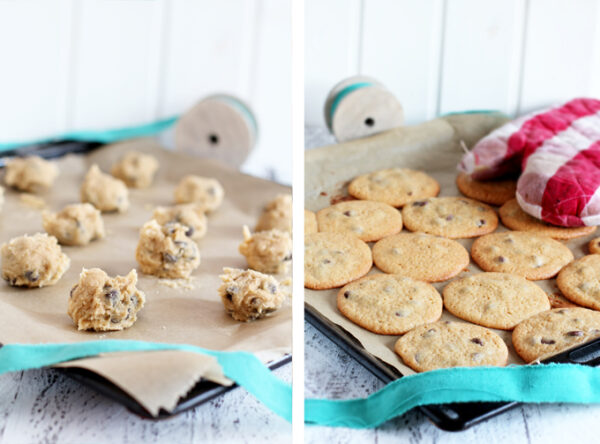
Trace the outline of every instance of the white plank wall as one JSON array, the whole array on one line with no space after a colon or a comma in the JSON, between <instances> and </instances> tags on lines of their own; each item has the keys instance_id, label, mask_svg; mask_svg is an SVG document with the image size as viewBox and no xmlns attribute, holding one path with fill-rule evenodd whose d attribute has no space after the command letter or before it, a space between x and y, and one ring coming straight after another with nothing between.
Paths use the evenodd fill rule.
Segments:
<instances>
[{"instance_id":1,"label":"white plank wall","mask_svg":"<svg viewBox=\"0 0 600 444\"><path fill-rule=\"evenodd\" d=\"M382 82L404 105L407 124L413 124L449 112L478 109L495 109L514 115L577 96L600 96L600 0L408 0L358 0L347 2L336 0L305 0L306 58L306 122L310 125L324 125L322 110L327 95L333 85L345 77L358 74L371 76Z\"/></svg>"},{"instance_id":2,"label":"white plank wall","mask_svg":"<svg viewBox=\"0 0 600 444\"><path fill-rule=\"evenodd\" d=\"M28 140L60 133L70 130L109 128L143 123L184 112L197 101L210 94L225 93L234 95L246 101L257 115L259 130L258 145L242 170L291 184L291 1L268 0L0 0L0 142Z\"/></svg>"},{"instance_id":3,"label":"white plank wall","mask_svg":"<svg viewBox=\"0 0 600 444\"><path fill-rule=\"evenodd\" d=\"M401 100L407 120L416 122L432 118L436 115L438 98L437 93L440 73L443 0L426 0L418 2L411 0L374 0L365 2L364 9L360 74L372 76L381 82Z\"/></svg>"},{"instance_id":4,"label":"white plank wall","mask_svg":"<svg viewBox=\"0 0 600 444\"><path fill-rule=\"evenodd\" d=\"M108 128L147 122L155 119L155 104L158 99L157 71L160 67L158 53L160 47L162 3L157 1L131 1L121 2L97 0L88 0L75 4L75 12L72 59L71 97L69 127L74 128Z\"/></svg>"},{"instance_id":5,"label":"white plank wall","mask_svg":"<svg viewBox=\"0 0 600 444\"><path fill-rule=\"evenodd\" d=\"M292 176L291 135L292 128L291 115L291 79L292 75L291 60L291 8L287 1L275 0L258 2L255 13L258 18L255 49L251 63L255 64L248 100L252 104L261 128L259 128L259 143L271 149L258 149L252 152L244 167L251 171L258 171L270 166L269 175L276 173L279 178L284 177L290 184ZM273 122L267 129L261 122Z\"/></svg>"},{"instance_id":6,"label":"white plank wall","mask_svg":"<svg viewBox=\"0 0 600 444\"><path fill-rule=\"evenodd\" d=\"M247 100L248 92L248 79L251 75L249 58L244 53L253 50L252 42L255 38L252 20L254 1L228 0L222 2L206 1L173 0L170 5L167 28L169 31L166 43L166 59L164 75L164 101L159 112L164 115L170 115L190 107L198 98L209 94L227 92Z\"/></svg>"},{"instance_id":7,"label":"white plank wall","mask_svg":"<svg viewBox=\"0 0 600 444\"><path fill-rule=\"evenodd\" d=\"M306 91L305 107L308 123L319 122L323 121L323 107L327 94L333 85L344 78L355 74L359 71L360 61L361 10L362 4L361 0L306 0L305 5L305 84Z\"/></svg>"},{"instance_id":8,"label":"white plank wall","mask_svg":"<svg viewBox=\"0 0 600 444\"><path fill-rule=\"evenodd\" d=\"M512 114L516 112L522 49L525 0L488 1L474 0L454 0L447 3L444 32L442 75L439 94L440 99L438 112L442 114L458 110L479 109L499 109Z\"/></svg>"},{"instance_id":9,"label":"white plank wall","mask_svg":"<svg viewBox=\"0 0 600 444\"><path fill-rule=\"evenodd\" d=\"M523 93L521 97L521 108L526 111L539 106L560 101L565 97L571 97L589 94L592 90L597 96L599 92L593 90L593 77L600 75L597 71L593 72L594 61L600 58L600 49L595 34L600 32L599 10L600 6L598 0L580 0L567 2L559 0L530 0L528 17L530 17L526 41L523 74ZM545 17L545 20L533 19L540 16Z\"/></svg>"},{"instance_id":10,"label":"white plank wall","mask_svg":"<svg viewBox=\"0 0 600 444\"><path fill-rule=\"evenodd\" d=\"M66 115L67 79L69 71L67 60L70 49L71 12L62 1L53 3L44 0L33 0L29 1L0 1L0 93L0 133L4 140L18 139L36 134L47 134L66 127Z\"/></svg>"}]
</instances>

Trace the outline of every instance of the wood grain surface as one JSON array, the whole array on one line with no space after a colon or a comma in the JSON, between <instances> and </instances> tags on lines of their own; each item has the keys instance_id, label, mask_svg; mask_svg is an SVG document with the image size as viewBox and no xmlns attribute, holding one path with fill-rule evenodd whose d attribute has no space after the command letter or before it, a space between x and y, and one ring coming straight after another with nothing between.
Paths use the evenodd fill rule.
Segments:
<instances>
[{"instance_id":1,"label":"wood grain surface","mask_svg":"<svg viewBox=\"0 0 600 444\"><path fill-rule=\"evenodd\" d=\"M282 443L291 442L291 424L271 412L243 389L237 388L211 401L170 419L155 421L141 419L113 401L53 370L36 370L0 375L0 444L38 443L42 444L61 443L229 443ZM287 382L291 382L291 363L275 371L276 375Z\"/></svg>"}]
</instances>

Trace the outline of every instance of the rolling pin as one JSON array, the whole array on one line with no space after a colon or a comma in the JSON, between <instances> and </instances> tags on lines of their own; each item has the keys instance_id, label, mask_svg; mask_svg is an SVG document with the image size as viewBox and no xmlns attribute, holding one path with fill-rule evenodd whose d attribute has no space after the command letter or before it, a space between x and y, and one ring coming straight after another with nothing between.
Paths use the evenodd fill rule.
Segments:
<instances>
[{"instance_id":1,"label":"rolling pin","mask_svg":"<svg viewBox=\"0 0 600 444\"><path fill-rule=\"evenodd\" d=\"M179 118L174 129L174 147L176 151L180 151L197 156L215 158L235 168L239 168L252 151L256 143L258 131L256 119L249 106L237 98L229 95L212 95L201 100Z\"/></svg>"},{"instance_id":2,"label":"rolling pin","mask_svg":"<svg viewBox=\"0 0 600 444\"><path fill-rule=\"evenodd\" d=\"M325 119L328 128L336 138L338 142L342 142L366 137L401 126L405 120L402 106L395 96L376 80L365 76L353 76L340 82L333 87L326 100L324 109Z\"/></svg>"}]
</instances>

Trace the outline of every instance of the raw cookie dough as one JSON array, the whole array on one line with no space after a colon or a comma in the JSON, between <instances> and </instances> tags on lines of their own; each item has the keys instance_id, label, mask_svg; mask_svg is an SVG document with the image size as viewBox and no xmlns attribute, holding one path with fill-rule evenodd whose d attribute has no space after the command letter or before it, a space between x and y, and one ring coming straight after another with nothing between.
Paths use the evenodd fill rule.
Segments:
<instances>
[{"instance_id":1,"label":"raw cookie dough","mask_svg":"<svg viewBox=\"0 0 600 444\"><path fill-rule=\"evenodd\" d=\"M268 203L260 217L254 231L263 231L273 229L277 229L283 231L292 232L292 196L288 194L280 194L273 200Z\"/></svg>"},{"instance_id":2,"label":"raw cookie dough","mask_svg":"<svg viewBox=\"0 0 600 444\"><path fill-rule=\"evenodd\" d=\"M66 245L85 245L93 240L103 238L105 235L104 226L100 211L92 205L88 203L67 205L64 209L57 213L44 212L42 215L44 230L49 234L56 237L61 244Z\"/></svg>"},{"instance_id":3,"label":"raw cookie dough","mask_svg":"<svg viewBox=\"0 0 600 444\"><path fill-rule=\"evenodd\" d=\"M305 209L304 212L304 232L306 236L306 234L315 233L318 231L317 224L316 216L314 212Z\"/></svg>"},{"instance_id":4,"label":"raw cookie dough","mask_svg":"<svg viewBox=\"0 0 600 444\"><path fill-rule=\"evenodd\" d=\"M348 190L349 194L357 199L377 201L386 203L394 207L400 207L413 200L437 196L440 189L438 182L424 172L401 168L392 168L377 171L356 177L349 185Z\"/></svg>"},{"instance_id":5,"label":"raw cookie dough","mask_svg":"<svg viewBox=\"0 0 600 444\"><path fill-rule=\"evenodd\" d=\"M461 193L470 198L493 205L502 205L515 197L516 189L516 180L502 180L480 181L473 179L467 174L462 172L457 175L456 182L457 186Z\"/></svg>"},{"instance_id":6,"label":"raw cookie dough","mask_svg":"<svg viewBox=\"0 0 600 444\"><path fill-rule=\"evenodd\" d=\"M52 285L58 281L69 267L71 261L62 251L55 237L49 236L45 233L37 233L31 236L25 235L11 239L8 243L4 243L1 248L2 266L2 276L11 286L42 287Z\"/></svg>"},{"instance_id":7,"label":"raw cookie dough","mask_svg":"<svg viewBox=\"0 0 600 444\"><path fill-rule=\"evenodd\" d=\"M375 265L385 273L398 274L420 280L431 282L445 281L457 275L468 266L470 259L467 251L459 242L449 239L421 233L399 233L380 240L373 247L372 252Z\"/></svg>"},{"instance_id":8,"label":"raw cookie dough","mask_svg":"<svg viewBox=\"0 0 600 444\"><path fill-rule=\"evenodd\" d=\"M386 203L380 202L361 200L355 200L338 203L318 211L317 216L318 228L320 232L346 232L354 235L366 242L372 242L397 233L402 230L402 217L400 211Z\"/></svg>"},{"instance_id":9,"label":"raw cookie dough","mask_svg":"<svg viewBox=\"0 0 600 444\"><path fill-rule=\"evenodd\" d=\"M567 299L579 305L591 308L596 310L600 310L600 254L592 254L580 258L572 262L563 268L559 273L556 282L560 290Z\"/></svg>"},{"instance_id":10,"label":"raw cookie dough","mask_svg":"<svg viewBox=\"0 0 600 444\"><path fill-rule=\"evenodd\" d=\"M170 207L157 207L153 213L153 217L160 225L164 225L168 223L175 222L179 223L187 227L186 235L196 241L200 240L206 235L207 229L207 219L202 206L197 204L182 204Z\"/></svg>"},{"instance_id":11,"label":"raw cookie dough","mask_svg":"<svg viewBox=\"0 0 600 444\"><path fill-rule=\"evenodd\" d=\"M513 330L512 341L516 352L527 362L553 355L600 336L600 312L579 307L559 308L544 312L523 321Z\"/></svg>"},{"instance_id":12,"label":"raw cookie dough","mask_svg":"<svg viewBox=\"0 0 600 444\"><path fill-rule=\"evenodd\" d=\"M281 290L278 282L274 277L252 270L245 270L229 268L223 268L224 274L220 276L223 282L219 288L219 292L226 311L232 318L238 321L247 322L269 316L280 308L285 298Z\"/></svg>"},{"instance_id":13,"label":"raw cookie dough","mask_svg":"<svg viewBox=\"0 0 600 444\"><path fill-rule=\"evenodd\" d=\"M220 183L215 178L208 178L192 175L187 175L179 183L174 193L175 202L179 204L191 203L195 203L199 205L207 212L214 212L221 204L224 197L224 191Z\"/></svg>"},{"instance_id":14,"label":"raw cookie dough","mask_svg":"<svg viewBox=\"0 0 600 444\"><path fill-rule=\"evenodd\" d=\"M598 227L592 226L572 227L572 228L556 226L547 223L537 219L526 213L521 209L516 199L511 199L503 205L499 210L500 217L504 225L512 230L527 231L561 240L566 240L588 235L594 232Z\"/></svg>"},{"instance_id":15,"label":"raw cookie dough","mask_svg":"<svg viewBox=\"0 0 600 444\"><path fill-rule=\"evenodd\" d=\"M95 163L90 168L86 175L83 183L81 187L81 198L82 202L89 202L102 212L110 212L115 211L122 212L126 211L129 206L127 187L122 181L102 172Z\"/></svg>"},{"instance_id":16,"label":"raw cookie dough","mask_svg":"<svg viewBox=\"0 0 600 444\"><path fill-rule=\"evenodd\" d=\"M135 188L146 188L151 185L159 165L157 159L151 155L138 152L128 152L115 164L112 166L111 173L113 176L123 181L128 187Z\"/></svg>"},{"instance_id":17,"label":"raw cookie dough","mask_svg":"<svg viewBox=\"0 0 600 444\"><path fill-rule=\"evenodd\" d=\"M460 322L440 321L435 323L425 324L416 327L399 339L395 345L395 351L409 367L418 372L451 367L498 366L506 365L508 357L508 349L501 337L492 331L480 326Z\"/></svg>"},{"instance_id":18,"label":"raw cookie dough","mask_svg":"<svg viewBox=\"0 0 600 444\"><path fill-rule=\"evenodd\" d=\"M414 232L422 232L452 238L468 238L480 236L494 231L498 224L498 218L494 210L486 204L468 198L456 197L441 197L439 198L431 198L415 201L403 207L402 214L404 224L407 229Z\"/></svg>"},{"instance_id":19,"label":"raw cookie dough","mask_svg":"<svg viewBox=\"0 0 600 444\"><path fill-rule=\"evenodd\" d=\"M437 321L442 313L442 300L439 293L432 285L400 275L374 274L362 278L345 286L337 294L337 306L342 314L356 324L374 333L392 335L398 335L403 334L420 324Z\"/></svg>"},{"instance_id":20,"label":"raw cookie dough","mask_svg":"<svg viewBox=\"0 0 600 444\"><path fill-rule=\"evenodd\" d=\"M274 274L285 273L289 270L292 258L292 240L289 233L275 229L271 230L258 232L251 234L247 226L243 226L243 232L244 240L239 247L239 251L246 259L250 268L263 273L272 273Z\"/></svg>"},{"instance_id":21,"label":"raw cookie dough","mask_svg":"<svg viewBox=\"0 0 600 444\"><path fill-rule=\"evenodd\" d=\"M473 275L452 281L443 290L444 307L451 313L464 320L486 327L507 330L511 330L520 322L540 312L550 310L550 302L545 292L534 283L516 275L505 273L494 273L490 272Z\"/></svg>"},{"instance_id":22,"label":"raw cookie dough","mask_svg":"<svg viewBox=\"0 0 600 444\"><path fill-rule=\"evenodd\" d=\"M40 188L49 188L54 182L59 173L56 165L38 156L32 156L23 158L15 158L10 160L6 163L4 180L7 185L23 191L35 191Z\"/></svg>"},{"instance_id":23,"label":"raw cookie dough","mask_svg":"<svg viewBox=\"0 0 600 444\"><path fill-rule=\"evenodd\" d=\"M141 228L139 241L136 251L136 259L140 265L140 270L144 273L163 278L188 278L193 270L200 265L200 253L195 242L186 235L189 228L178 223L169 223L162 226L155 220L151 220Z\"/></svg>"},{"instance_id":24,"label":"raw cookie dough","mask_svg":"<svg viewBox=\"0 0 600 444\"><path fill-rule=\"evenodd\" d=\"M305 260L304 264L305 278L304 287L319 290L340 287L367 274L372 266L372 256L369 246L355 236L343 233L314 233L305 236Z\"/></svg>"},{"instance_id":25,"label":"raw cookie dough","mask_svg":"<svg viewBox=\"0 0 600 444\"><path fill-rule=\"evenodd\" d=\"M121 330L131 327L137 319L137 314L145 304L145 294L136 288L137 278L136 270L132 269L126 276L109 277L104 271L98 268L93 268L88 270L84 268L81 272L79 282L71 288L67 313L77 326L78 330L87 330L102 331Z\"/></svg>"},{"instance_id":26,"label":"raw cookie dough","mask_svg":"<svg viewBox=\"0 0 600 444\"><path fill-rule=\"evenodd\" d=\"M4 203L4 191L5 191L4 187L0 186L0 210L1 210Z\"/></svg>"},{"instance_id":27,"label":"raw cookie dough","mask_svg":"<svg viewBox=\"0 0 600 444\"><path fill-rule=\"evenodd\" d=\"M566 265L573 260L573 255L567 246L551 238L529 232L509 231L505 232L489 234L476 239L471 248L471 255L473 259L484 271L510 273L522 276L530 280L539 280L548 279L554 276Z\"/></svg>"}]
</instances>

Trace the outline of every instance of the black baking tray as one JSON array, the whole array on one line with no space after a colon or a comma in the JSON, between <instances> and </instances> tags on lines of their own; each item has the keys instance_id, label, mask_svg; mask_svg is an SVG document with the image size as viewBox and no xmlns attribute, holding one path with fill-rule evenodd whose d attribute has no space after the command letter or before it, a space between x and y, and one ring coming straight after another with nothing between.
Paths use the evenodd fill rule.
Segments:
<instances>
[{"instance_id":1,"label":"black baking tray","mask_svg":"<svg viewBox=\"0 0 600 444\"><path fill-rule=\"evenodd\" d=\"M135 414L145 419L167 419L193 408L238 387L238 385L224 386L205 380L200 380L186 395L179 400L175 408L170 412L161 409L157 416L152 416L147 410L128 394L117 386L103 377L88 370L74 367L56 369L57 371L102 394L122 405ZM95 141L55 140L52 141L24 146L0 152L0 168L4 167L7 160L13 157L19 157L35 155L48 159L60 157L64 155L73 153L84 154L104 145L103 143ZM291 354L286 354L281 358L267 364L270 369L274 370L290 362L292 358Z\"/></svg>"},{"instance_id":2,"label":"black baking tray","mask_svg":"<svg viewBox=\"0 0 600 444\"><path fill-rule=\"evenodd\" d=\"M131 412L139 416L144 419L158 420L171 418L181 413L194 408L219 396L239 386L236 384L229 386L223 386L207 380L201 380L189 391L185 397L180 398L176 406L171 412L161 409L156 417L151 415L145 408L129 395L117 386L103 377L88 370L74 367L72 368L62 368L57 370L78 382L104 395L127 408ZM268 364L269 369L274 370L290 362L292 358L291 354L287 354L281 358L273 361Z\"/></svg>"},{"instance_id":3,"label":"black baking tray","mask_svg":"<svg viewBox=\"0 0 600 444\"><path fill-rule=\"evenodd\" d=\"M103 145L103 143L95 141L86 141L66 140L66 139L23 146L13 149L0 151L0 167L4 167L7 160L13 157L20 157L36 155L47 159L56 158L71 153L86 153L95 149Z\"/></svg>"},{"instance_id":4,"label":"black baking tray","mask_svg":"<svg viewBox=\"0 0 600 444\"><path fill-rule=\"evenodd\" d=\"M395 368L367 352L356 338L343 328L324 317L316 309L305 303L305 320L345 351L374 375L386 384L402 377L401 373ZM518 402L469 402L423 406L419 408L438 428L448 431L460 431L500 414L518 405ZM543 363L573 363L592 366L600 366L600 338L591 341L541 361Z\"/></svg>"}]
</instances>

